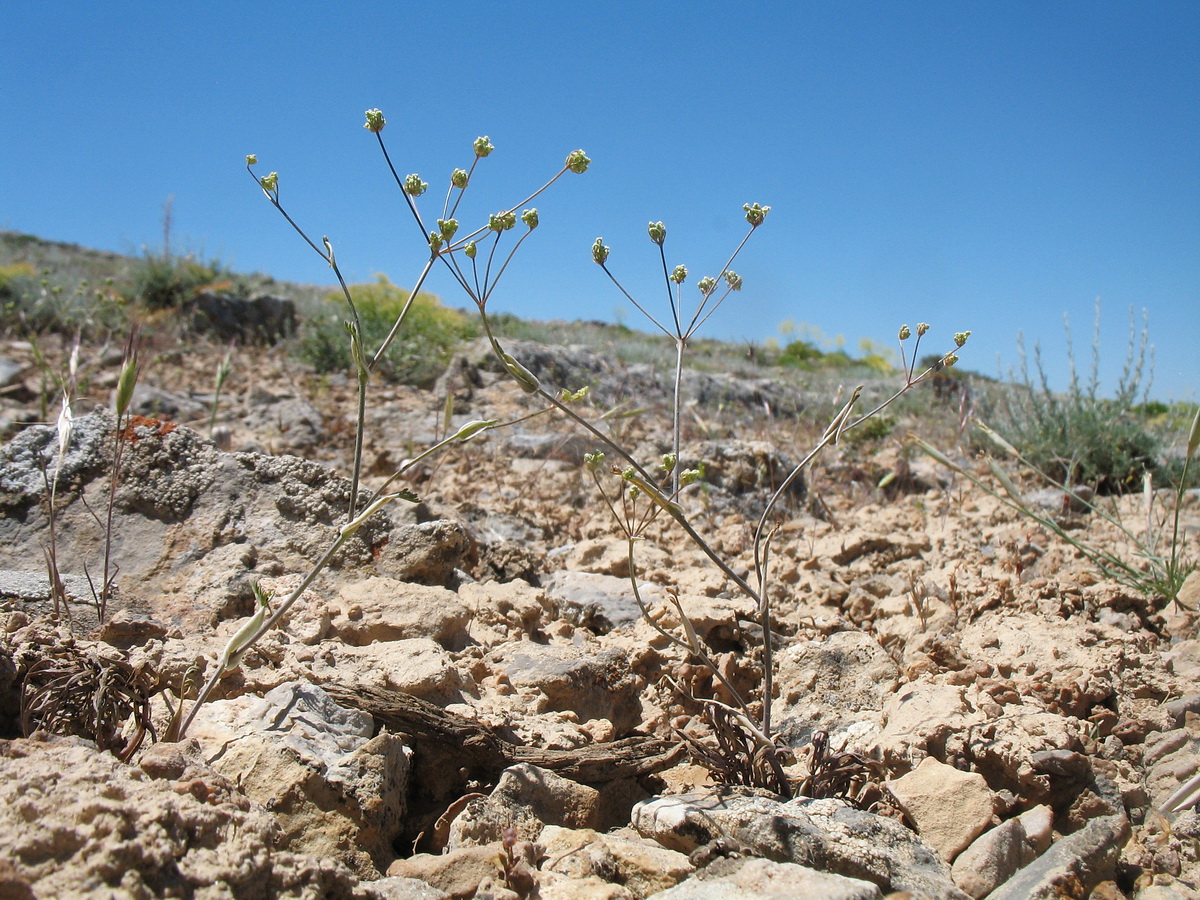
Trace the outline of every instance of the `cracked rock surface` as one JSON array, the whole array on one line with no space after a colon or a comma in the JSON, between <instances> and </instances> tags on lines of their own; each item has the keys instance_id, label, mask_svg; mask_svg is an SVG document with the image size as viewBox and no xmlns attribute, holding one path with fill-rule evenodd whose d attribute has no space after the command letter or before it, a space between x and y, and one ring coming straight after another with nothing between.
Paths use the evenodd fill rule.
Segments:
<instances>
[{"instance_id":1,"label":"cracked rock surface","mask_svg":"<svg viewBox=\"0 0 1200 900\"><path fill-rule=\"evenodd\" d=\"M203 420L211 398L198 390L225 351L197 346L148 372L142 416L126 424L111 538L113 592L102 628L91 590L101 576L115 432L111 413L81 413L58 472L55 541L69 605L56 619L44 562L50 524L42 465L55 466L57 432L38 424L8 433L0 454L0 888L2 896L520 898L878 897L901 890L922 897L1188 897L1200 892L1196 813L1161 819L1153 810L1200 769L1200 576L1192 575L1176 608L1106 580L1066 543L909 453L899 439L842 443L825 454L783 500L772 545L772 727L793 785L830 785L828 796L787 798L725 783L678 753L663 770L577 782L550 768L555 758L651 737L714 744L701 701L760 691L766 663L755 605L667 520L654 523L634 549L632 575L654 626L643 617L631 584L629 548L581 461L595 441L546 415L476 438L414 468L403 484L421 498L384 507L351 537L274 630L223 677L186 743L163 742L180 697L213 672L223 647L255 607L254 587L286 597L335 538L349 507L354 391L348 379L319 378L276 350L239 350L219 416L223 449L179 417ZM698 400L684 439L712 477L680 496L681 511L740 578L751 577L757 509L838 405L817 387L707 372L691 380ZM518 419L534 408L475 348L464 349L437 391L373 383L365 442L365 490L379 486L412 448L430 445L453 389L453 428L473 418ZM37 688L38 667L70 659L155 685L141 745L128 725L105 750L81 736L21 735L21 691ZM512 351L548 384L567 372L594 385L581 409L651 463L670 446L664 419L599 420L600 413L626 396L665 410L664 373L577 348L513 345ZM354 689L400 693L469 725L454 743L413 724L394 728L343 701ZM953 443L958 411L929 393L914 397L909 426L947 448ZM36 382L21 348L7 350L28 390L0 394L0 420L33 421ZM1117 554L1133 551L1101 518L1066 508L1074 532ZM657 629L683 636L681 607L724 684ZM1200 556L1200 496L1186 494L1180 518L1188 553ZM543 751L539 762L499 758L500 743ZM1126 521L1144 519L1143 497L1112 500ZM760 422L762 407L805 411L801 421Z\"/></svg>"}]
</instances>

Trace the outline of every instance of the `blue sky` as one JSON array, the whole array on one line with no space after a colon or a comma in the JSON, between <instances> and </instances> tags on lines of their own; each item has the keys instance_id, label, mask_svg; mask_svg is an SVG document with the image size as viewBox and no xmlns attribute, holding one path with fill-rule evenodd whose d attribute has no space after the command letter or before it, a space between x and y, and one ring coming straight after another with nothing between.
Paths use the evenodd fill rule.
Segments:
<instances>
[{"instance_id":1,"label":"blue sky","mask_svg":"<svg viewBox=\"0 0 1200 900\"><path fill-rule=\"evenodd\" d=\"M401 175L416 171L435 186L422 202L432 219L451 168L469 165L471 140L489 134L498 151L482 163L465 200L464 226L520 200L581 146L593 160L591 172L562 181L538 201L541 222L492 300L495 308L534 318L639 319L589 258L598 234L613 248L610 267L643 302L663 312L666 300L647 221L666 222L668 262L713 275L743 233L742 203L769 203L773 210L736 265L746 284L705 326L708 335L763 343L788 319L844 338L852 350L863 336L892 345L900 323L932 322L930 350L948 348L952 331L972 329L963 365L992 375L1017 363L1017 332L1040 344L1056 383L1065 384L1064 313L1086 370L1095 299L1102 299L1101 362L1105 388L1111 388L1124 360L1130 307L1149 309L1157 397L1196 398L1200 377L1200 3L1023 2L555 3L143 3L26 3L6 11L0 53L0 227L127 253L161 246L163 204L173 196L173 247L291 280L326 283L331 273L271 209L242 167L245 153L257 153L261 171L278 170L284 204L313 235L329 234L347 277L363 281L382 271L403 285L417 275L424 253L361 114L377 106L389 117L384 136ZM440 273L429 287L454 306L465 301Z\"/></svg>"}]
</instances>

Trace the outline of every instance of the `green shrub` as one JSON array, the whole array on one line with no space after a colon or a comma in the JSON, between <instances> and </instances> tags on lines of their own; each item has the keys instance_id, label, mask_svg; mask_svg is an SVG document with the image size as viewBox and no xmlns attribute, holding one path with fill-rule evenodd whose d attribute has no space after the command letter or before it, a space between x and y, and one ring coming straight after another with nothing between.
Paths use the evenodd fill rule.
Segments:
<instances>
[{"instance_id":1,"label":"green shrub","mask_svg":"<svg viewBox=\"0 0 1200 900\"><path fill-rule=\"evenodd\" d=\"M479 333L476 324L457 310L443 306L434 295L418 294L409 310L403 326L377 366L377 370L391 380L421 386L429 386L443 372L455 345ZM306 323L299 347L300 356L319 372L347 371L352 365L349 337L342 322L350 317L342 293L336 292L328 294L327 302L338 307L337 312ZM409 298L409 291L393 285L384 274L375 283L351 286L350 290L359 316L365 348L370 355L382 344Z\"/></svg>"},{"instance_id":2,"label":"green shrub","mask_svg":"<svg viewBox=\"0 0 1200 900\"><path fill-rule=\"evenodd\" d=\"M140 263L134 272L132 290L134 299L151 309L159 310L180 308L193 298L200 289L226 279L226 273L218 264L201 262L193 258L147 255Z\"/></svg>"},{"instance_id":3,"label":"green shrub","mask_svg":"<svg viewBox=\"0 0 1200 900\"><path fill-rule=\"evenodd\" d=\"M998 429L1030 465L1062 484L1087 484L1106 494L1141 488L1144 475L1157 469L1160 443L1136 408L1144 401L1143 374L1149 339L1144 325L1139 337L1131 308L1129 340L1125 367L1113 398L1099 397L1098 373L1099 363L1098 331L1100 308L1097 302L1091 373L1086 385L1078 377L1068 329L1067 336L1070 382L1065 393L1050 390L1039 350L1035 348L1036 382L1030 377L1022 346L1021 388L1009 401L1003 415L1007 421Z\"/></svg>"},{"instance_id":4,"label":"green shrub","mask_svg":"<svg viewBox=\"0 0 1200 900\"><path fill-rule=\"evenodd\" d=\"M22 262L0 266L0 299L7 299L24 289L25 285L33 286L36 273L32 265Z\"/></svg>"},{"instance_id":5,"label":"green shrub","mask_svg":"<svg viewBox=\"0 0 1200 900\"><path fill-rule=\"evenodd\" d=\"M796 340L787 344L779 354L778 359L778 364L809 370L815 369L823 365L826 355L810 342L803 340Z\"/></svg>"},{"instance_id":6,"label":"green shrub","mask_svg":"<svg viewBox=\"0 0 1200 900\"><path fill-rule=\"evenodd\" d=\"M16 263L8 266L0 266L0 310L3 314L2 318L5 323L15 323L37 293L36 273L32 266L26 263Z\"/></svg>"}]
</instances>

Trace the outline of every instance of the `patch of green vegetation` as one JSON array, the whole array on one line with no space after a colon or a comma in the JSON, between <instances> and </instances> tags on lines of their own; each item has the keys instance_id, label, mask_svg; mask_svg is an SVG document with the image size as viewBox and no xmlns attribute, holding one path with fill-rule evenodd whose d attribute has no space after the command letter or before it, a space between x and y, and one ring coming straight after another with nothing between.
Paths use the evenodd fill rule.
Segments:
<instances>
[{"instance_id":1,"label":"patch of green vegetation","mask_svg":"<svg viewBox=\"0 0 1200 900\"><path fill-rule=\"evenodd\" d=\"M78 333L88 337L107 334L125 325L124 300L114 288L110 277L95 285L87 279L74 280L57 275L46 269L39 272L27 261L0 266L0 321L5 334L31 336L55 331L70 334Z\"/></svg>"},{"instance_id":2,"label":"patch of green vegetation","mask_svg":"<svg viewBox=\"0 0 1200 900\"><path fill-rule=\"evenodd\" d=\"M1130 309L1130 329L1125 366L1113 397L1102 397L1099 391L1099 306L1097 302L1090 379L1085 383L1078 377L1068 329L1067 339L1070 380L1066 392L1051 391L1039 350L1035 348L1036 382L1030 375L1022 352L1021 389L1010 393L1000 431L1028 465L1059 484L1088 484L1101 493L1118 493L1141 488L1145 474L1156 475L1162 443L1137 409L1147 404L1148 379L1142 384L1149 335L1144 324L1140 334Z\"/></svg>"},{"instance_id":3,"label":"patch of green vegetation","mask_svg":"<svg viewBox=\"0 0 1200 900\"><path fill-rule=\"evenodd\" d=\"M182 258L147 254L135 270L131 287L132 297L149 309L157 310L182 308L202 290L219 285L226 291L234 283L231 274L217 263L200 261L190 256Z\"/></svg>"},{"instance_id":4,"label":"patch of green vegetation","mask_svg":"<svg viewBox=\"0 0 1200 900\"><path fill-rule=\"evenodd\" d=\"M846 433L845 438L853 445L860 445L882 441L892 434L897 424L897 418L881 414L867 420L856 428Z\"/></svg>"},{"instance_id":5,"label":"patch of green vegetation","mask_svg":"<svg viewBox=\"0 0 1200 900\"><path fill-rule=\"evenodd\" d=\"M479 333L477 324L458 310L443 306L436 296L419 293L413 300L401 329L378 364L377 370L390 380L427 387L442 373L455 346ZM299 347L299 355L319 372L348 371L352 365L349 337L343 323L350 317L341 292L328 294L327 303L340 307L336 313L314 318L305 325ZM375 283L350 286L350 291L358 312L364 345L370 355L382 344L410 297L409 291L395 285L383 274Z\"/></svg>"}]
</instances>

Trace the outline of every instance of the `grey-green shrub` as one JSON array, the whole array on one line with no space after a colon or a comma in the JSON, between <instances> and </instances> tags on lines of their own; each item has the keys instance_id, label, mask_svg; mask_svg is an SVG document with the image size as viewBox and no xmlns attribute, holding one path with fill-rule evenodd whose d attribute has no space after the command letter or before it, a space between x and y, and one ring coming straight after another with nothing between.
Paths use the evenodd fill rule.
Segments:
<instances>
[{"instance_id":1,"label":"grey-green shrub","mask_svg":"<svg viewBox=\"0 0 1200 900\"><path fill-rule=\"evenodd\" d=\"M1038 347L1035 351L1036 381L1030 376L1022 348L1021 389L1008 400L998 430L1020 452L1026 462L1062 484L1088 484L1103 493L1117 493L1141 487L1145 473L1155 473L1161 443L1135 410L1149 389L1149 378L1143 378L1149 341L1146 326L1139 331L1130 308L1130 331L1125 367L1112 398L1099 396L1099 323L1100 305L1097 301L1091 372L1086 384L1079 379L1068 328L1066 337L1071 380L1065 392L1051 391Z\"/></svg>"}]
</instances>

